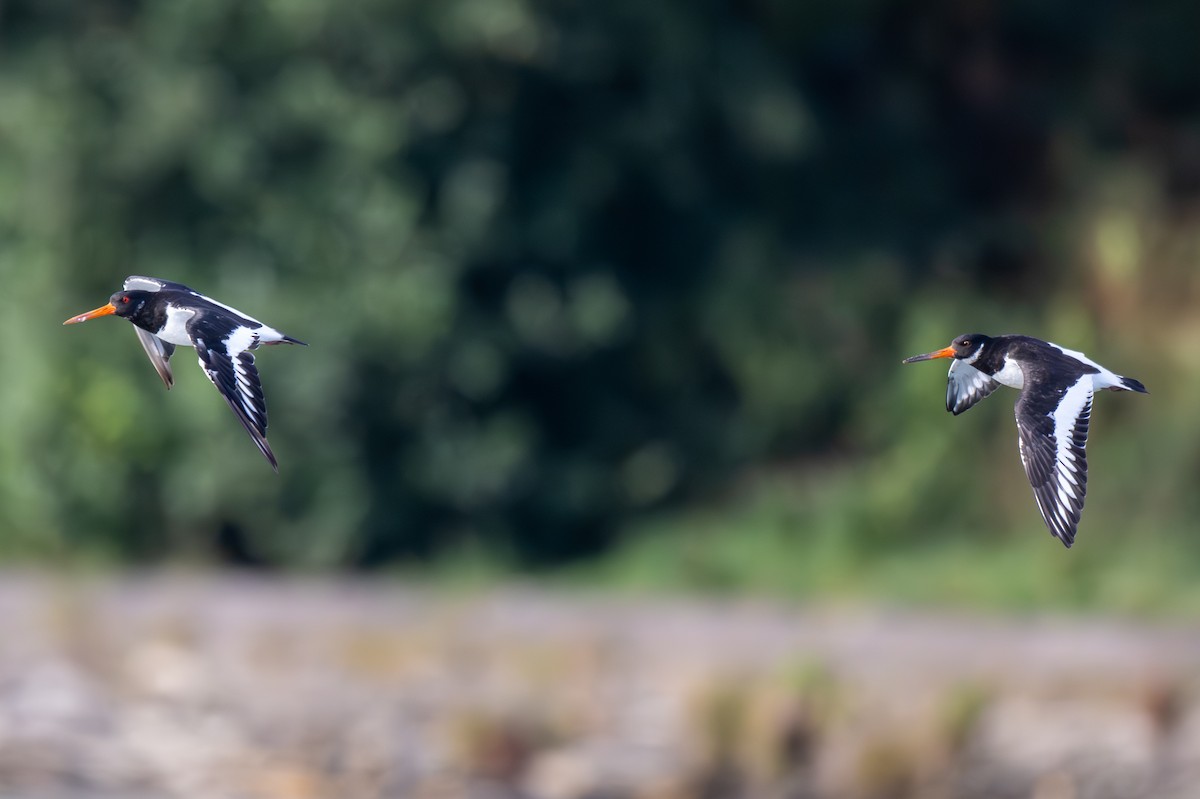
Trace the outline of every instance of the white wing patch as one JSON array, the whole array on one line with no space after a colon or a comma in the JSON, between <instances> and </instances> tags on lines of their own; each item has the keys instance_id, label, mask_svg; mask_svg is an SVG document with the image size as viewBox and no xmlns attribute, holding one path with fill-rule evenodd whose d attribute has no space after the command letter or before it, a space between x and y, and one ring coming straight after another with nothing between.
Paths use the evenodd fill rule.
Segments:
<instances>
[{"instance_id":1,"label":"white wing patch","mask_svg":"<svg viewBox=\"0 0 1200 799\"><path fill-rule=\"evenodd\" d=\"M1000 384L965 361L955 359L949 368L946 403L947 409L957 416L996 390Z\"/></svg>"},{"instance_id":2,"label":"white wing patch","mask_svg":"<svg viewBox=\"0 0 1200 799\"><path fill-rule=\"evenodd\" d=\"M1068 546L1073 544L1085 498L1087 469L1085 453L1093 395L1092 375L1084 375L1066 390L1051 414L1039 414L1036 409L1018 406L1017 415L1021 459L1033 489L1039 511L1052 534Z\"/></svg>"},{"instance_id":3,"label":"white wing patch","mask_svg":"<svg viewBox=\"0 0 1200 799\"><path fill-rule=\"evenodd\" d=\"M209 347L203 338L197 337L194 342L201 368L216 387L247 432L274 469L278 471L277 462L267 441L267 412L260 379L251 353L247 351L257 340L248 329L239 326L218 347ZM234 344L240 345L242 349L232 349Z\"/></svg>"},{"instance_id":4,"label":"white wing patch","mask_svg":"<svg viewBox=\"0 0 1200 799\"><path fill-rule=\"evenodd\" d=\"M167 282L154 278L142 276L132 275L127 277L123 284L123 288L128 291L133 290L138 290L156 292L161 290L166 286Z\"/></svg>"},{"instance_id":5,"label":"white wing patch","mask_svg":"<svg viewBox=\"0 0 1200 799\"><path fill-rule=\"evenodd\" d=\"M1097 374L1092 375L1093 385L1093 390L1101 390L1116 386L1125 388L1121 377L1090 359L1083 353L1065 348L1051 342L1046 343L1068 356L1086 365L1098 370Z\"/></svg>"},{"instance_id":6,"label":"white wing patch","mask_svg":"<svg viewBox=\"0 0 1200 799\"><path fill-rule=\"evenodd\" d=\"M245 326L238 326L231 331L228 337L224 341L226 349L230 356L235 356L243 352L256 348L259 339L257 333L253 330Z\"/></svg>"},{"instance_id":7,"label":"white wing patch","mask_svg":"<svg viewBox=\"0 0 1200 799\"><path fill-rule=\"evenodd\" d=\"M266 427L265 409L261 408L262 400L262 391L253 357L248 351L257 347L258 337L253 330L240 325L232 331L224 341L225 349L235 372L237 396L244 412L265 435Z\"/></svg>"},{"instance_id":8,"label":"white wing patch","mask_svg":"<svg viewBox=\"0 0 1200 799\"><path fill-rule=\"evenodd\" d=\"M1103 370L1101 366L1090 359L1083 353L1065 348L1052 342L1045 342L1052 347L1084 364Z\"/></svg>"}]
</instances>

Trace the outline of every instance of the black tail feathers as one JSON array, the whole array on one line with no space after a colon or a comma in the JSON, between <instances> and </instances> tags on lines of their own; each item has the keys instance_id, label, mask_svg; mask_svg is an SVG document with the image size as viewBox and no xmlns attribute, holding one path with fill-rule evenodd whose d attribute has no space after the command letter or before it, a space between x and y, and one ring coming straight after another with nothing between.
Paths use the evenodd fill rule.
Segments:
<instances>
[{"instance_id":1,"label":"black tail feathers","mask_svg":"<svg viewBox=\"0 0 1200 799\"><path fill-rule=\"evenodd\" d=\"M1124 387L1128 390L1135 391L1141 393L1149 393L1143 384L1139 381L1135 379L1127 377L1122 377L1121 381Z\"/></svg>"}]
</instances>

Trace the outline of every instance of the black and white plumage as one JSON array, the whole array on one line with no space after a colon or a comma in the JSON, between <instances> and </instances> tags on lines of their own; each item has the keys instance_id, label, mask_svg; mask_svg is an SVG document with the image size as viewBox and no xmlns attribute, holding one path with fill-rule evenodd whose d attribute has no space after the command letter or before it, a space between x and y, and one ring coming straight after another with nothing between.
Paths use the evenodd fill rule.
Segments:
<instances>
[{"instance_id":1,"label":"black and white plumage","mask_svg":"<svg viewBox=\"0 0 1200 799\"><path fill-rule=\"evenodd\" d=\"M958 416L1004 384L1021 391L1015 406L1020 456L1041 514L1052 535L1069 548L1074 542L1086 493L1087 471L1085 452L1094 392L1101 390L1148 392L1140 381L1115 374L1080 353L1032 337L1016 335L990 337L978 333L958 336L947 348L903 360L907 363L943 358L953 358L948 377L947 410Z\"/></svg>"},{"instance_id":2,"label":"black and white plumage","mask_svg":"<svg viewBox=\"0 0 1200 799\"><path fill-rule=\"evenodd\" d=\"M195 347L199 364L274 470L278 472L278 463L267 440L267 411L261 383L252 352L263 344L304 344L230 307L209 298L180 283L142 276L130 276L125 281L123 290L112 295L108 304L67 320L64 324L72 324L107 315L121 316L132 322L140 342L152 364L169 390L174 381L169 361L177 346Z\"/></svg>"}]
</instances>

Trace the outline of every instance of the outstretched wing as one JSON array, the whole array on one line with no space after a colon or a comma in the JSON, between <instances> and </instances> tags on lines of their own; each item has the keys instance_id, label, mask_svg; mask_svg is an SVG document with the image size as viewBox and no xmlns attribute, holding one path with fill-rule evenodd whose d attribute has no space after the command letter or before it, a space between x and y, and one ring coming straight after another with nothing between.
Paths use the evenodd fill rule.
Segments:
<instances>
[{"instance_id":1,"label":"outstretched wing","mask_svg":"<svg viewBox=\"0 0 1200 799\"><path fill-rule=\"evenodd\" d=\"M1001 384L989 376L963 361L955 359L949 368L946 404L947 410L957 415L965 411L996 390Z\"/></svg>"},{"instance_id":2,"label":"outstretched wing","mask_svg":"<svg viewBox=\"0 0 1200 799\"><path fill-rule=\"evenodd\" d=\"M1024 391L1016 406L1021 458L1042 516L1051 533L1069 548L1073 544L1085 498L1087 471L1085 452L1093 395L1092 375L1084 374L1065 390L1044 392Z\"/></svg>"},{"instance_id":3,"label":"outstretched wing","mask_svg":"<svg viewBox=\"0 0 1200 799\"><path fill-rule=\"evenodd\" d=\"M246 328L238 328L222 340L211 341L201 333L193 332L192 339L202 369L224 398L233 412L274 470L278 473L278 463L267 441L267 411L260 379L250 347L256 341Z\"/></svg>"}]
</instances>

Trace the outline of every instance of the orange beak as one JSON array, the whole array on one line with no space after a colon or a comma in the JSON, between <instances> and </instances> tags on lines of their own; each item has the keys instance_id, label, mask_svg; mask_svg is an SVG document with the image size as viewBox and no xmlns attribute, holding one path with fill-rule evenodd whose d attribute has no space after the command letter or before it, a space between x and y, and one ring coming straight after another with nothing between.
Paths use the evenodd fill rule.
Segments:
<instances>
[{"instance_id":1,"label":"orange beak","mask_svg":"<svg viewBox=\"0 0 1200 799\"><path fill-rule=\"evenodd\" d=\"M73 317L65 321L64 325L79 323L103 316L115 314L116 308L113 304L109 303L101 307L93 310Z\"/></svg>"},{"instance_id":2,"label":"orange beak","mask_svg":"<svg viewBox=\"0 0 1200 799\"><path fill-rule=\"evenodd\" d=\"M953 347L948 346L944 348L930 353L913 356L905 359L901 363L906 364L929 360L954 357L956 353Z\"/></svg>"}]
</instances>

